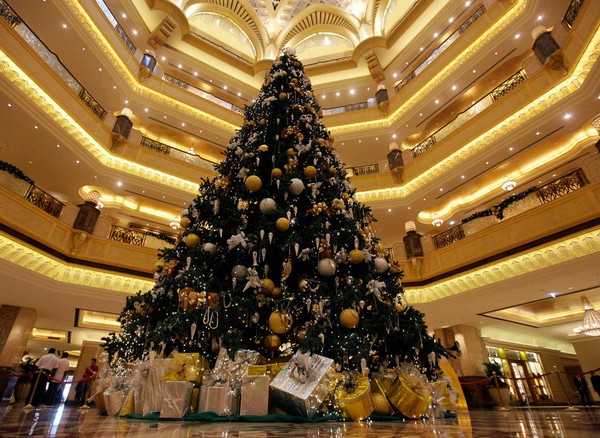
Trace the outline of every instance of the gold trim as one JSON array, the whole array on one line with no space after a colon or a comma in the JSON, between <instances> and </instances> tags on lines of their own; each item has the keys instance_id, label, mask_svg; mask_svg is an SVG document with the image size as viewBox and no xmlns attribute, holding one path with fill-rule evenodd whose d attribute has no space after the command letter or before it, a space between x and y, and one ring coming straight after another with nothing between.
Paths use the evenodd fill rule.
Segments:
<instances>
[{"instance_id":1,"label":"gold trim","mask_svg":"<svg viewBox=\"0 0 600 438\"><path fill-rule=\"evenodd\" d=\"M0 259L13 263L55 281L78 286L90 287L114 291L126 294L134 294L141 290L150 290L155 282L137 277L103 271L90 268L86 268L63 262L9 237L0 232Z\"/></svg>"},{"instance_id":2,"label":"gold trim","mask_svg":"<svg viewBox=\"0 0 600 438\"><path fill-rule=\"evenodd\" d=\"M424 287L407 287L405 291L406 300L411 304L421 304L435 301L501 282L510 279L586 256L600 253L600 227L592 230L528 252L449 278Z\"/></svg>"}]
</instances>

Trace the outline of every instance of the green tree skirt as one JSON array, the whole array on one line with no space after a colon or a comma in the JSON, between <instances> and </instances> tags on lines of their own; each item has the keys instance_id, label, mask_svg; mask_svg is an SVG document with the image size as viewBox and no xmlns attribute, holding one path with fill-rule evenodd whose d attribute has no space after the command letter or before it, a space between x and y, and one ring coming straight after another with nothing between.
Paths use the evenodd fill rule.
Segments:
<instances>
[{"instance_id":1,"label":"green tree skirt","mask_svg":"<svg viewBox=\"0 0 600 438\"><path fill-rule=\"evenodd\" d=\"M283 414L273 414L262 416L219 416L215 413L209 412L195 413L189 414L180 419L170 419L160 418L158 411L147 415L135 414L131 414L123 418L159 421L157 420L173 421L216 422L242 422L295 423L314 423L336 421L348 421L346 418L338 415L331 415L308 417ZM383 416L375 415L368 418L373 421L406 421L406 418L399 416Z\"/></svg>"}]
</instances>

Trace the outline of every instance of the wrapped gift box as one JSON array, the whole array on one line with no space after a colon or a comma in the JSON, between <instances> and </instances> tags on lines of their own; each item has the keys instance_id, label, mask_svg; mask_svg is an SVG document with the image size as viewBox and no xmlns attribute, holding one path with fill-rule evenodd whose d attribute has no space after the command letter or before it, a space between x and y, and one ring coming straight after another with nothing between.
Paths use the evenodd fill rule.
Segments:
<instances>
[{"instance_id":1,"label":"wrapped gift box","mask_svg":"<svg viewBox=\"0 0 600 438\"><path fill-rule=\"evenodd\" d=\"M187 381L200 383L204 371L209 369L209 365L208 361L197 353L180 353L176 352L170 361L164 376L164 380L169 381Z\"/></svg>"},{"instance_id":2,"label":"wrapped gift box","mask_svg":"<svg viewBox=\"0 0 600 438\"><path fill-rule=\"evenodd\" d=\"M142 415L146 416L151 413L160 411L163 389L165 382L163 379L164 375L170 364L170 359L155 359L150 362L147 376L142 380L142 392L141 397L143 401L142 410Z\"/></svg>"},{"instance_id":3,"label":"wrapped gift box","mask_svg":"<svg viewBox=\"0 0 600 438\"><path fill-rule=\"evenodd\" d=\"M229 385L224 383L217 383L219 384L203 385L200 390L200 394L198 406L198 412L212 412L220 416L224 416L235 415L233 391Z\"/></svg>"},{"instance_id":4,"label":"wrapped gift box","mask_svg":"<svg viewBox=\"0 0 600 438\"><path fill-rule=\"evenodd\" d=\"M244 376L242 379L240 406L240 415L246 415L263 416L269 414L269 388L270 380L268 376Z\"/></svg>"},{"instance_id":5,"label":"wrapped gift box","mask_svg":"<svg viewBox=\"0 0 600 438\"><path fill-rule=\"evenodd\" d=\"M193 383L186 381L168 381L164 383L163 391L163 395L160 408L160 418L182 418L187 413L190 406L193 388Z\"/></svg>"},{"instance_id":6,"label":"wrapped gift box","mask_svg":"<svg viewBox=\"0 0 600 438\"><path fill-rule=\"evenodd\" d=\"M272 380L285 366L288 362L280 362L278 363L272 363L260 365L250 365L247 369L247 376L266 376Z\"/></svg>"},{"instance_id":7,"label":"wrapped gift box","mask_svg":"<svg viewBox=\"0 0 600 438\"><path fill-rule=\"evenodd\" d=\"M316 354L310 355L297 351L290 361L277 375L270 384L273 404L285 409L287 413L306 416L312 416L316 414L321 404L327 397L331 390L329 383L335 374L333 367L334 360Z\"/></svg>"},{"instance_id":8,"label":"wrapped gift box","mask_svg":"<svg viewBox=\"0 0 600 438\"><path fill-rule=\"evenodd\" d=\"M117 416L121 409L126 398L126 392L122 390L118 390L108 389L103 394L105 407L108 415L111 416Z\"/></svg>"},{"instance_id":9,"label":"wrapped gift box","mask_svg":"<svg viewBox=\"0 0 600 438\"><path fill-rule=\"evenodd\" d=\"M371 397L371 391L369 377L355 375L349 378L350 382L339 386L336 391L335 396L336 401L346 416L355 421L360 421L371 415L374 409L373 401Z\"/></svg>"}]
</instances>

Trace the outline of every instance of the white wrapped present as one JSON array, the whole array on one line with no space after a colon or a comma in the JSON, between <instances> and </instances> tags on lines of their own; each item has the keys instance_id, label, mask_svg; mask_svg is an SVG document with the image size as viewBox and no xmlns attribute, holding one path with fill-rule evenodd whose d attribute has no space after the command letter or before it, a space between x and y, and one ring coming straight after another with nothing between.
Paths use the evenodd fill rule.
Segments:
<instances>
[{"instance_id":1,"label":"white wrapped present","mask_svg":"<svg viewBox=\"0 0 600 438\"><path fill-rule=\"evenodd\" d=\"M163 384L162 399L160 409L160 418L181 418L187 413L190 406L193 387L193 383L186 381L168 381Z\"/></svg>"}]
</instances>

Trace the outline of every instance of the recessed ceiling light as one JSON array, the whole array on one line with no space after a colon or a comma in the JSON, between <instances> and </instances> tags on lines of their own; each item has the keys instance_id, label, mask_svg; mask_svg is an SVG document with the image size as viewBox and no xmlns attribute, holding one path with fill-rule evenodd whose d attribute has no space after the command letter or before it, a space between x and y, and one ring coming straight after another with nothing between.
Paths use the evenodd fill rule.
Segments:
<instances>
[{"instance_id":1,"label":"recessed ceiling light","mask_svg":"<svg viewBox=\"0 0 600 438\"><path fill-rule=\"evenodd\" d=\"M127 19L127 16L125 12L124 11L121 15L121 16L123 19Z\"/></svg>"},{"instance_id":2,"label":"recessed ceiling light","mask_svg":"<svg viewBox=\"0 0 600 438\"><path fill-rule=\"evenodd\" d=\"M393 133L395 134L392 134L392 139L396 139L397 138L397 134Z\"/></svg>"},{"instance_id":3,"label":"recessed ceiling light","mask_svg":"<svg viewBox=\"0 0 600 438\"><path fill-rule=\"evenodd\" d=\"M136 36L138 35L138 31L136 29L132 29L132 33L135 37Z\"/></svg>"},{"instance_id":4,"label":"recessed ceiling light","mask_svg":"<svg viewBox=\"0 0 600 438\"><path fill-rule=\"evenodd\" d=\"M120 181L117 181L116 184L119 188L120 187L124 184Z\"/></svg>"},{"instance_id":5,"label":"recessed ceiling light","mask_svg":"<svg viewBox=\"0 0 600 438\"><path fill-rule=\"evenodd\" d=\"M370 87L367 87L367 91L370 91Z\"/></svg>"},{"instance_id":6,"label":"recessed ceiling light","mask_svg":"<svg viewBox=\"0 0 600 438\"><path fill-rule=\"evenodd\" d=\"M358 143L362 143L362 139L360 139L359 138Z\"/></svg>"},{"instance_id":7,"label":"recessed ceiling light","mask_svg":"<svg viewBox=\"0 0 600 438\"><path fill-rule=\"evenodd\" d=\"M390 209L389 207L387 211L389 212L387 213L389 213L393 212L392 211L391 207Z\"/></svg>"},{"instance_id":8,"label":"recessed ceiling light","mask_svg":"<svg viewBox=\"0 0 600 438\"><path fill-rule=\"evenodd\" d=\"M378 141L380 139L377 137L375 137L375 141Z\"/></svg>"},{"instance_id":9,"label":"recessed ceiling light","mask_svg":"<svg viewBox=\"0 0 600 438\"><path fill-rule=\"evenodd\" d=\"M102 72L102 67L99 67L98 70L100 72Z\"/></svg>"},{"instance_id":10,"label":"recessed ceiling light","mask_svg":"<svg viewBox=\"0 0 600 438\"><path fill-rule=\"evenodd\" d=\"M494 55L497 56L498 54L497 50L495 53L494 51Z\"/></svg>"},{"instance_id":11,"label":"recessed ceiling light","mask_svg":"<svg viewBox=\"0 0 600 438\"><path fill-rule=\"evenodd\" d=\"M180 69L182 69L182 67L183 67L181 63L176 66Z\"/></svg>"},{"instance_id":12,"label":"recessed ceiling light","mask_svg":"<svg viewBox=\"0 0 600 438\"><path fill-rule=\"evenodd\" d=\"M86 51L86 47L82 47L82 51Z\"/></svg>"},{"instance_id":13,"label":"recessed ceiling light","mask_svg":"<svg viewBox=\"0 0 600 438\"><path fill-rule=\"evenodd\" d=\"M39 129L38 125L34 125L34 129L37 129L35 130Z\"/></svg>"},{"instance_id":14,"label":"recessed ceiling light","mask_svg":"<svg viewBox=\"0 0 600 438\"><path fill-rule=\"evenodd\" d=\"M145 107L147 108L144 108L144 112L148 113L149 112L149 108Z\"/></svg>"},{"instance_id":15,"label":"recessed ceiling light","mask_svg":"<svg viewBox=\"0 0 600 438\"><path fill-rule=\"evenodd\" d=\"M345 142L342 142L341 145L344 146L345 144Z\"/></svg>"},{"instance_id":16,"label":"recessed ceiling light","mask_svg":"<svg viewBox=\"0 0 600 438\"><path fill-rule=\"evenodd\" d=\"M467 0L465 3L465 7L469 7L471 5L471 1L469 0Z\"/></svg>"},{"instance_id":17,"label":"recessed ceiling light","mask_svg":"<svg viewBox=\"0 0 600 438\"><path fill-rule=\"evenodd\" d=\"M227 85L223 85L223 89L226 90L228 90L228 86Z\"/></svg>"},{"instance_id":18,"label":"recessed ceiling light","mask_svg":"<svg viewBox=\"0 0 600 438\"><path fill-rule=\"evenodd\" d=\"M162 195L162 199L165 199L165 195Z\"/></svg>"},{"instance_id":19,"label":"recessed ceiling light","mask_svg":"<svg viewBox=\"0 0 600 438\"><path fill-rule=\"evenodd\" d=\"M166 61L166 57L165 56L161 56L161 61Z\"/></svg>"},{"instance_id":20,"label":"recessed ceiling light","mask_svg":"<svg viewBox=\"0 0 600 438\"><path fill-rule=\"evenodd\" d=\"M435 104L439 104L439 99L435 99L434 103L435 101Z\"/></svg>"},{"instance_id":21,"label":"recessed ceiling light","mask_svg":"<svg viewBox=\"0 0 600 438\"><path fill-rule=\"evenodd\" d=\"M456 86L458 85L452 85L452 88L451 86L452 91L456 91L458 87Z\"/></svg>"},{"instance_id":22,"label":"recessed ceiling light","mask_svg":"<svg viewBox=\"0 0 600 438\"><path fill-rule=\"evenodd\" d=\"M66 23L62 23L62 25L61 25L63 29L67 29L68 27Z\"/></svg>"},{"instance_id":23,"label":"recessed ceiling light","mask_svg":"<svg viewBox=\"0 0 600 438\"><path fill-rule=\"evenodd\" d=\"M80 164L80 160L75 160L76 165L77 164Z\"/></svg>"},{"instance_id":24,"label":"recessed ceiling light","mask_svg":"<svg viewBox=\"0 0 600 438\"><path fill-rule=\"evenodd\" d=\"M242 93L241 92L237 92L237 96L240 97L242 96Z\"/></svg>"},{"instance_id":25,"label":"recessed ceiling light","mask_svg":"<svg viewBox=\"0 0 600 438\"><path fill-rule=\"evenodd\" d=\"M442 191L445 189L441 188L439 190L440 192L444 192Z\"/></svg>"},{"instance_id":26,"label":"recessed ceiling light","mask_svg":"<svg viewBox=\"0 0 600 438\"><path fill-rule=\"evenodd\" d=\"M185 122L181 122L181 126L184 127L186 126Z\"/></svg>"},{"instance_id":27,"label":"recessed ceiling light","mask_svg":"<svg viewBox=\"0 0 600 438\"><path fill-rule=\"evenodd\" d=\"M30 160L29 159L28 164L32 164L32 161Z\"/></svg>"},{"instance_id":28,"label":"recessed ceiling light","mask_svg":"<svg viewBox=\"0 0 600 438\"><path fill-rule=\"evenodd\" d=\"M125 99L124 104L128 105L127 104L129 103L128 99Z\"/></svg>"},{"instance_id":29,"label":"recessed ceiling light","mask_svg":"<svg viewBox=\"0 0 600 438\"><path fill-rule=\"evenodd\" d=\"M420 51L422 52L424 49L424 47L420 47L419 50Z\"/></svg>"},{"instance_id":30,"label":"recessed ceiling light","mask_svg":"<svg viewBox=\"0 0 600 438\"><path fill-rule=\"evenodd\" d=\"M536 131L535 135L538 136L541 134L540 131Z\"/></svg>"},{"instance_id":31,"label":"recessed ceiling light","mask_svg":"<svg viewBox=\"0 0 600 438\"><path fill-rule=\"evenodd\" d=\"M465 175L461 175L461 179L465 179Z\"/></svg>"},{"instance_id":32,"label":"recessed ceiling light","mask_svg":"<svg viewBox=\"0 0 600 438\"><path fill-rule=\"evenodd\" d=\"M511 146L510 148L509 146L509 151L513 151L514 149L515 148Z\"/></svg>"},{"instance_id":33,"label":"recessed ceiling light","mask_svg":"<svg viewBox=\"0 0 600 438\"><path fill-rule=\"evenodd\" d=\"M519 39L521 36L521 34L520 33L516 33L514 36L515 39Z\"/></svg>"},{"instance_id":34,"label":"recessed ceiling light","mask_svg":"<svg viewBox=\"0 0 600 438\"><path fill-rule=\"evenodd\" d=\"M572 114L568 112L564 114L563 117L564 120L568 120L572 118Z\"/></svg>"},{"instance_id":35,"label":"recessed ceiling light","mask_svg":"<svg viewBox=\"0 0 600 438\"><path fill-rule=\"evenodd\" d=\"M552 298L556 298L557 297L559 293L557 292L551 291L553 292L549 292L547 295Z\"/></svg>"},{"instance_id":36,"label":"recessed ceiling light","mask_svg":"<svg viewBox=\"0 0 600 438\"><path fill-rule=\"evenodd\" d=\"M322 94L321 97L324 101L326 99L326 95L324 94Z\"/></svg>"},{"instance_id":37,"label":"recessed ceiling light","mask_svg":"<svg viewBox=\"0 0 600 438\"><path fill-rule=\"evenodd\" d=\"M350 89L349 92L352 96L353 95L355 94L355 89Z\"/></svg>"},{"instance_id":38,"label":"recessed ceiling light","mask_svg":"<svg viewBox=\"0 0 600 438\"><path fill-rule=\"evenodd\" d=\"M167 115L164 115L163 118L164 119L166 120L167 119Z\"/></svg>"},{"instance_id":39,"label":"recessed ceiling light","mask_svg":"<svg viewBox=\"0 0 600 438\"><path fill-rule=\"evenodd\" d=\"M334 94L338 97L340 96L340 92L339 91Z\"/></svg>"},{"instance_id":40,"label":"recessed ceiling light","mask_svg":"<svg viewBox=\"0 0 600 438\"><path fill-rule=\"evenodd\" d=\"M113 85L113 89L115 89L116 91L117 87L116 85L115 85Z\"/></svg>"},{"instance_id":41,"label":"recessed ceiling light","mask_svg":"<svg viewBox=\"0 0 600 438\"><path fill-rule=\"evenodd\" d=\"M477 72L476 69L473 69L472 72L474 74Z\"/></svg>"},{"instance_id":42,"label":"recessed ceiling light","mask_svg":"<svg viewBox=\"0 0 600 438\"><path fill-rule=\"evenodd\" d=\"M426 201L427 199L428 198L423 198L423 201Z\"/></svg>"},{"instance_id":43,"label":"recessed ceiling light","mask_svg":"<svg viewBox=\"0 0 600 438\"><path fill-rule=\"evenodd\" d=\"M434 38L437 38L439 35L438 31L437 33L436 31L433 35Z\"/></svg>"},{"instance_id":44,"label":"recessed ceiling light","mask_svg":"<svg viewBox=\"0 0 600 438\"><path fill-rule=\"evenodd\" d=\"M422 111L421 113L420 111L419 116L422 117L423 115Z\"/></svg>"},{"instance_id":45,"label":"recessed ceiling light","mask_svg":"<svg viewBox=\"0 0 600 438\"><path fill-rule=\"evenodd\" d=\"M12 108L12 103L8 103L7 106L10 108Z\"/></svg>"},{"instance_id":46,"label":"recessed ceiling light","mask_svg":"<svg viewBox=\"0 0 600 438\"><path fill-rule=\"evenodd\" d=\"M409 207L407 207L408 210L412 210L411 209L410 205Z\"/></svg>"},{"instance_id":47,"label":"recessed ceiling light","mask_svg":"<svg viewBox=\"0 0 600 438\"><path fill-rule=\"evenodd\" d=\"M485 164L488 165L489 165L489 161L486 161Z\"/></svg>"},{"instance_id":48,"label":"recessed ceiling light","mask_svg":"<svg viewBox=\"0 0 600 438\"><path fill-rule=\"evenodd\" d=\"M453 220L451 220L447 223L449 223L449 225L454 225L456 222Z\"/></svg>"},{"instance_id":49,"label":"recessed ceiling light","mask_svg":"<svg viewBox=\"0 0 600 438\"><path fill-rule=\"evenodd\" d=\"M393 78L397 78L397 72L395 72L392 74Z\"/></svg>"},{"instance_id":50,"label":"recessed ceiling light","mask_svg":"<svg viewBox=\"0 0 600 438\"><path fill-rule=\"evenodd\" d=\"M544 17L543 15L538 15L537 20L538 21L542 21Z\"/></svg>"},{"instance_id":51,"label":"recessed ceiling light","mask_svg":"<svg viewBox=\"0 0 600 438\"><path fill-rule=\"evenodd\" d=\"M97 175L94 175L94 179L97 179L98 178Z\"/></svg>"},{"instance_id":52,"label":"recessed ceiling light","mask_svg":"<svg viewBox=\"0 0 600 438\"><path fill-rule=\"evenodd\" d=\"M198 76L198 72L194 71L196 72L193 72L193 75L197 77Z\"/></svg>"},{"instance_id":53,"label":"recessed ceiling light","mask_svg":"<svg viewBox=\"0 0 600 438\"><path fill-rule=\"evenodd\" d=\"M142 190L141 193L144 194L145 194L145 190Z\"/></svg>"},{"instance_id":54,"label":"recessed ceiling light","mask_svg":"<svg viewBox=\"0 0 600 438\"><path fill-rule=\"evenodd\" d=\"M448 22L451 23L454 21L454 17L449 17Z\"/></svg>"}]
</instances>

